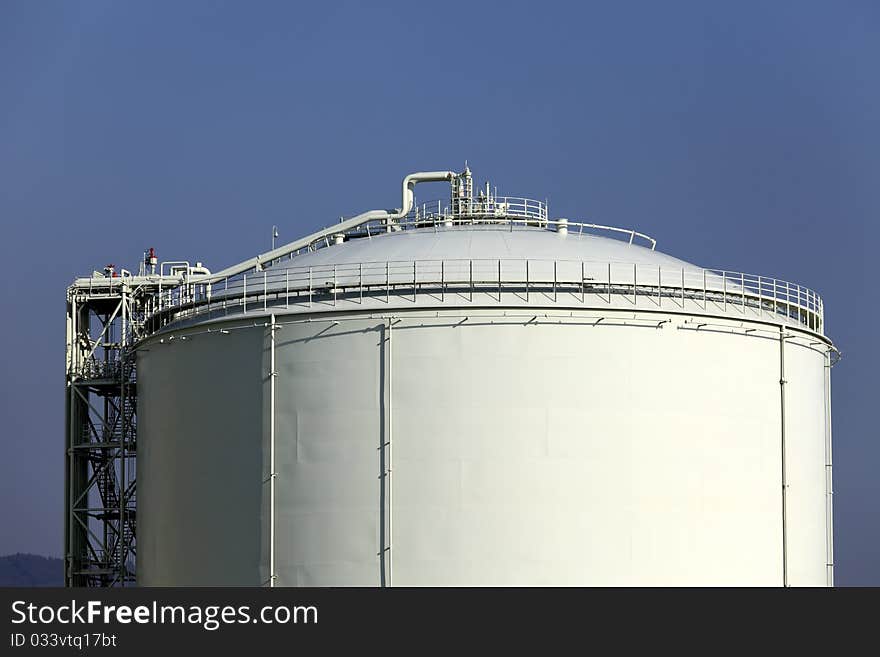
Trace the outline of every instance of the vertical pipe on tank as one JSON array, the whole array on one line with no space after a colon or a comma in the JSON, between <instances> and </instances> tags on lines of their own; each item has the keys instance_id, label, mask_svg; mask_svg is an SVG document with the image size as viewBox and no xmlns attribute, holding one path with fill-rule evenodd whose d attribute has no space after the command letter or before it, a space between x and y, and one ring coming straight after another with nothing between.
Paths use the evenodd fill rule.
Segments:
<instances>
[{"instance_id":1,"label":"vertical pipe on tank","mask_svg":"<svg viewBox=\"0 0 880 657\"><path fill-rule=\"evenodd\" d=\"M780 324L779 329L780 379L779 377L780 391L781 449L782 525L782 555L783 577L783 586L788 588L787 555L787 490L786 467L786 423L785 400L785 328Z\"/></svg>"},{"instance_id":2,"label":"vertical pipe on tank","mask_svg":"<svg viewBox=\"0 0 880 657\"><path fill-rule=\"evenodd\" d=\"M269 455L270 459L269 470L269 587L275 587L276 576L275 561L275 486L276 474L275 451L275 386L276 370L275 333L277 329L275 314L273 313L270 319L270 352L269 375Z\"/></svg>"},{"instance_id":3,"label":"vertical pipe on tank","mask_svg":"<svg viewBox=\"0 0 880 657\"><path fill-rule=\"evenodd\" d=\"M383 464L384 491L387 503L383 533L387 530L387 536L382 554L382 563L385 577L380 585L392 587L393 535L393 490L392 481L393 455L392 450L393 408L392 404L393 396L393 383L392 379L393 361L392 337L394 320L393 316L388 316L385 331L384 347L386 363L385 374L385 434L383 444L383 450L386 457Z\"/></svg>"},{"instance_id":4,"label":"vertical pipe on tank","mask_svg":"<svg viewBox=\"0 0 880 657\"><path fill-rule=\"evenodd\" d=\"M389 386L388 409L389 416L388 425L388 506L389 510L388 517L389 536L388 549L389 558L388 561L388 586L393 586L392 572L393 554L393 485L392 481L393 477L392 471L393 467L392 439L393 423L393 347L392 336L393 322L389 318L389 332L388 349L389 365L388 378Z\"/></svg>"},{"instance_id":5,"label":"vertical pipe on tank","mask_svg":"<svg viewBox=\"0 0 880 657\"><path fill-rule=\"evenodd\" d=\"M833 570L834 566L833 553L833 504L832 447L831 395L830 383L831 369L831 352L829 349L826 353L826 359L824 383L825 413L825 471L826 501L826 582L829 587L834 586Z\"/></svg>"}]
</instances>

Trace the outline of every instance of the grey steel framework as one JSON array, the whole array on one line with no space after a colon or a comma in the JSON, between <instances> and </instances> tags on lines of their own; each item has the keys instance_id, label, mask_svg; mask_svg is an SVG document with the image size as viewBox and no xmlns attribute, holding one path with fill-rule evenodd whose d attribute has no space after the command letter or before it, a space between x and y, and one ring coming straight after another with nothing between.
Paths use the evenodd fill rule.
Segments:
<instances>
[{"instance_id":1,"label":"grey steel framework","mask_svg":"<svg viewBox=\"0 0 880 657\"><path fill-rule=\"evenodd\" d=\"M137 546L136 485L137 421L137 382L134 353L138 342L178 320L192 318L207 319L253 312L307 312L314 307L400 304L441 305L542 304L588 307L610 306L660 310L664 307L701 315L729 314L787 321L821 335L824 328L822 299L812 290L778 279L720 270L606 262L526 259L455 259L363 262L321 266L279 266L284 260L355 239L412 229L444 230L454 226L497 225L506 230L554 230L561 234L605 233L654 250L656 240L637 231L565 219L549 219L547 204L536 200L496 196L487 188L474 198L470 170L460 174L446 171L411 174L403 180L403 208L394 211L376 210L362 214L213 274L199 263L166 262L157 267L151 253L136 277L125 271L76 279L67 293L65 575L66 586L123 586L134 583ZM414 203L413 185L429 181L450 181L453 190L449 202Z\"/></svg>"},{"instance_id":2,"label":"grey steel framework","mask_svg":"<svg viewBox=\"0 0 880 657\"><path fill-rule=\"evenodd\" d=\"M139 277L96 277L80 279L67 290L65 503L65 585L70 586L124 586L135 582L136 532L136 407L137 385L132 343L139 337L145 299L156 292L160 282ZM167 284L180 279L167 277Z\"/></svg>"}]
</instances>

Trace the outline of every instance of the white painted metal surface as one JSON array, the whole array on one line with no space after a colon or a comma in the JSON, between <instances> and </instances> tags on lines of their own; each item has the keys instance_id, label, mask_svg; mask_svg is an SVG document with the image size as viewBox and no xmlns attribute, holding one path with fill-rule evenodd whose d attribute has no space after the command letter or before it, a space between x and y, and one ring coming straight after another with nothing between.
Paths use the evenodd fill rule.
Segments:
<instances>
[{"instance_id":1,"label":"white painted metal surface","mask_svg":"<svg viewBox=\"0 0 880 657\"><path fill-rule=\"evenodd\" d=\"M786 330L787 516L783 554L781 465L782 451L778 328L723 320L709 328L672 315L658 328L656 314L611 313L601 323L587 313L549 312L540 319L485 309L465 313L395 313L392 318L351 316L311 321L280 317L277 335L275 552L277 585L383 585L415 585L661 585L783 585L825 585L827 574L824 394L825 348L809 333ZM139 571L141 584L261 584L270 578L269 403L269 326L255 322L225 324L228 333L198 327L150 345L139 356L141 418Z\"/></svg>"},{"instance_id":2,"label":"white painted metal surface","mask_svg":"<svg viewBox=\"0 0 880 657\"><path fill-rule=\"evenodd\" d=\"M764 277L703 269L646 247L578 233L573 221L561 230L540 225L455 224L452 220L335 243L261 269L212 277L209 292L196 277L183 294L171 294L150 310L155 332L138 347L139 428L138 575L141 585L273 584L282 585L831 585L832 577L830 394L831 343L823 334L822 300L808 289Z\"/></svg>"}]
</instances>

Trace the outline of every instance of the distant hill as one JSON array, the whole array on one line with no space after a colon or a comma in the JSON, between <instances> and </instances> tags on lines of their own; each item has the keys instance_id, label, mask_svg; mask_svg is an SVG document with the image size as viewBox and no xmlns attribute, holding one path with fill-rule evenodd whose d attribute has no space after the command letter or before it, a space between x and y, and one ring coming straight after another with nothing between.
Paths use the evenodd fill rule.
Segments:
<instances>
[{"instance_id":1,"label":"distant hill","mask_svg":"<svg viewBox=\"0 0 880 657\"><path fill-rule=\"evenodd\" d=\"M32 554L18 553L0 557L0 586L29 587L64 586L63 561L59 558L45 557Z\"/></svg>"}]
</instances>

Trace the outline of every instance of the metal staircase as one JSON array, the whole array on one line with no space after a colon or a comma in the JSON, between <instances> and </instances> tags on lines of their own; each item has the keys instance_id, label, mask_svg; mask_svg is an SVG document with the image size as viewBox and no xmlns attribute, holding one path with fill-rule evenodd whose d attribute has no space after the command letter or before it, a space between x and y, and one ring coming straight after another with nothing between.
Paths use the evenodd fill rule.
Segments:
<instances>
[{"instance_id":1,"label":"metal staircase","mask_svg":"<svg viewBox=\"0 0 880 657\"><path fill-rule=\"evenodd\" d=\"M137 386L132 342L137 333L138 301L136 292L123 278L109 279L106 286L70 287L67 301L67 358L66 387L67 415L65 545L65 582L67 586L125 586L135 583L136 531L135 479Z\"/></svg>"}]
</instances>

